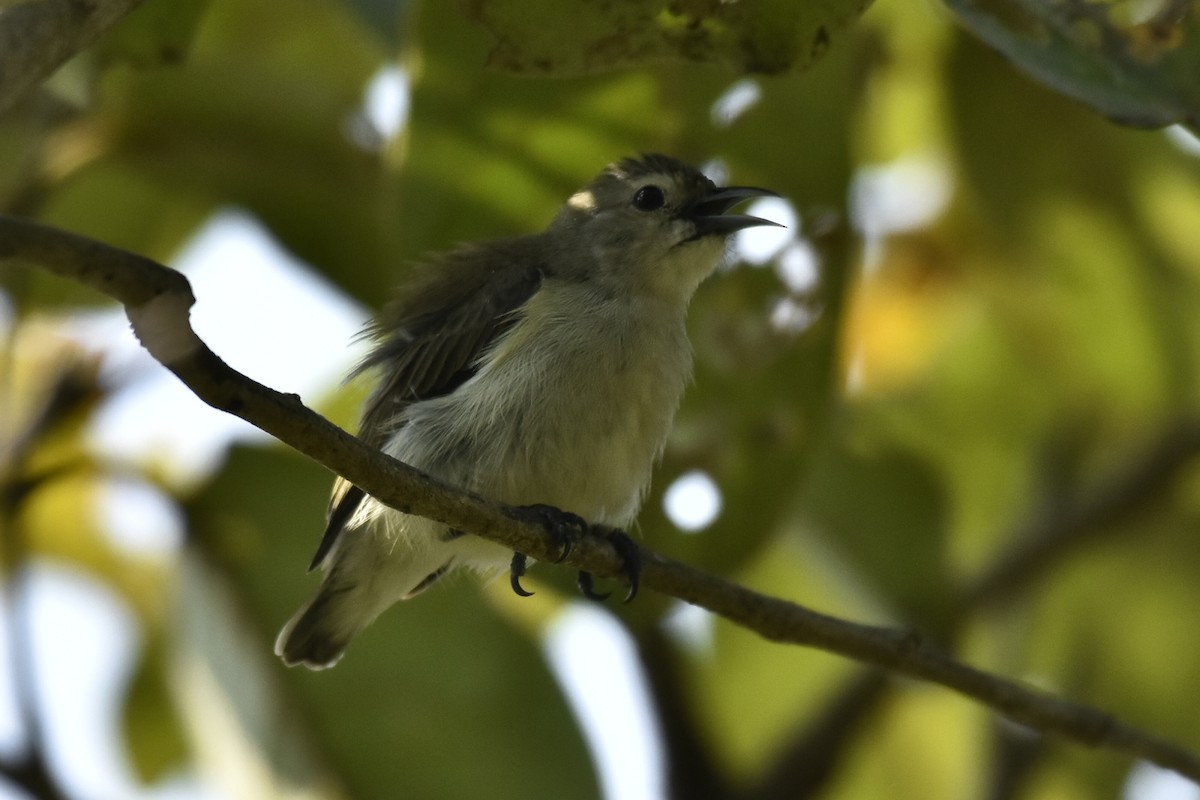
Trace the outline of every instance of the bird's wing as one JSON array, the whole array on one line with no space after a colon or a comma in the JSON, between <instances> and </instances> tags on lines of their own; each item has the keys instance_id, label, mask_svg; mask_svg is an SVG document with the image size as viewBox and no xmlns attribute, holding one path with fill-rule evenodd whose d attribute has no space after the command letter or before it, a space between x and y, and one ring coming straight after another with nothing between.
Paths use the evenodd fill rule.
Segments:
<instances>
[{"instance_id":1,"label":"bird's wing","mask_svg":"<svg viewBox=\"0 0 1200 800\"><path fill-rule=\"evenodd\" d=\"M377 344L354 373L377 370L380 381L366 403L359 435L370 446L380 449L401 423L401 413L410 403L450 394L479 370L478 356L516 320L514 313L537 291L546 270L535 262L524 268L490 271L485 253L479 249L457 253L450 257L478 261L474 269L432 269L425 279L396 301L368 331ZM309 569L320 567L342 531L367 495L340 476L335 483L326 529ZM464 273L476 279L464 281ZM435 306L431 300L442 298Z\"/></svg>"}]
</instances>

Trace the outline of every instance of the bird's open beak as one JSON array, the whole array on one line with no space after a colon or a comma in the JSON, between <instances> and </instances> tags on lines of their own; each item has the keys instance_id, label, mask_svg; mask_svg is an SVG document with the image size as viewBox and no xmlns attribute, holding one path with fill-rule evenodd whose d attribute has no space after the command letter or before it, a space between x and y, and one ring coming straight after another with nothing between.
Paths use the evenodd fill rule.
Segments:
<instances>
[{"instance_id":1,"label":"bird's open beak","mask_svg":"<svg viewBox=\"0 0 1200 800\"><path fill-rule=\"evenodd\" d=\"M717 189L706 197L695 202L685 210L684 215L696 224L696 233L691 239L712 235L726 235L745 228L757 226L771 226L784 227L779 223L753 216L725 213L734 206L748 199L759 197L779 197L775 192L757 187L725 187Z\"/></svg>"}]
</instances>

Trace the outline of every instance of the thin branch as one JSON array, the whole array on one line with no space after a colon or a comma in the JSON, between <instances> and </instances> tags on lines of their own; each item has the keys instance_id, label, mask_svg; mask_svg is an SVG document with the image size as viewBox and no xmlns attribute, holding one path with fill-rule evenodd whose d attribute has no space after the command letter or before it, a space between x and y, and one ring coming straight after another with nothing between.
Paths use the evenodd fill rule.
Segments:
<instances>
[{"instance_id":1,"label":"thin branch","mask_svg":"<svg viewBox=\"0 0 1200 800\"><path fill-rule=\"evenodd\" d=\"M1011 537L1014 545L966 587L957 606L963 609L999 602L1059 563L1063 557L1085 541L1093 541L1105 532L1119 530L1117 524L1142 512L1169 491L1186 466L1200 454L1200 422L1182 419L1148 445L1143 453L1131 455L1124 467L1115 472L1099 485L1065 507L1059 504L1032 518L1024 528Z\"/></svg>"},{"instance_id":2,"label":"thin branch","mask_svg":"<svg viewBox=\"0 0 1200 800\"><path fill-rule=\"evenodd\" d=\"M73 56L94 42L114 24L139 5L144 0L32 0L0 10L0 114L11 107Z\"/></svg>"},{"instance_id":3,"label":"thin branch","mask_svg":"<svg viewBox=\"0 0 1200 800\"><path fill-rule=\"evenodd\" d=\"M636 635L638 657L647 677L654 700L666 754L665 761L668 796L674 800L732 800L736 797L696 719L680 679L679 658L675 648L658 626L649 626Z\"/></svg>"},{"instance_id":4,"label":"thin branch","mask_svg":"<svg viewBox=\"0 0 1200 800\"><path fill-rule=\"evenodd\" d=\"M948 640L982 608L1005 601L1036 582L1078 549L1120 531L1120 524L1154 507L1200 454L1200 422L1179 419L1123 461L1120 467L1085 491L1069 493L1064 490L1055 493L1055 503L1036 510L1005 539L1011 543L995 560L960 590L956 601L947 604L949 616L941 620ZM775 796L808 797L819 788L861 726L861 720L888 696L894 684L883 680L877 673L849 678L815 723L806 727L782 752L756 788L754 798ZM1010 791L1018 765L1011 758L1024 752L1021 748L1039 749L1009 728L1001 728L1002 742L994 794L999 797Z\"/></svg>"},{"instance_id":5,"label":"thin branch","mask_svg":"<svg viewBox=\"0 0 1200 800\"><path fill-rule=\"evenodd\" d=\"M153 261L26 220L0 215L0 257L20 258L103 291L124 303L136 334L144 346L207 404L240 417L356 484L375 497L402 512L419 515L477 535L545 561L557 556L553 535L515 509L451 487L370 448L302 405L297 396L278 393L232 370L204 345L187 322L193 298L185 277ZM1091 746L1102 747L1156 763L1200 782L1200 758L1181 746L1126 725L1109 714L963 664L924 642L912 632L845 621L757 592L643 549L642 586L707 609L774 641L815 647L913 678L934 682L982 702L1015 722ZM620 575L620 560L609 544L598 537L583 539L563 563L610 578Z\"/></svg>"},{"instance_id":6,"label":"thin branch","mask_svg":"<svg viewBox=\"0 0 1200 800\"><path fill-rule=\"evenodd\" d=\"M878 713L881 702L895 685L886 674L878 670L865 669L846 680L810 723L797 732L773 761L766 772L744 796L744 800L799 800L817 795L835 773L846 755L849 742L865 729L866 722Z\"/></svg>"},{"instance_id":7,"label":"thin branch","mask_svg":"<svg viewBox=\"0 0 1200 800\"><path fill-rule=\"evenodd\" d=\"M681 659L658 625L637 631L638 652L650 686L662 733L670 798L765 800L775 797L801 798L806 790L816 791L820 781L832 770L837 744L826 745L844 727L824 714L804 735L802 745L794 738L767 773L768 777L752 787L736 786L717 758L710 738L698 723L681 678ZM822 263L836 265L823 276L819 301L820 313L800 356L808 364L805 394L797 409L810 427L820 428L830 417L838 399L837 360L842 329L838 322L846 307L848 290L854 281L853 256L854 240L841 217L827 208L815 207L804 210L805 232L817 250ZM806 471L812 452L802 455L800 473ZM799 755L795 761L785 761L793 754ZM845 713L839 707L833 713Z\"/></svg>"},{"instance_id":8,"label":"thin branch","mask_svg":"<svg viewBox=\"0 0 1200 800\"><path fill-rule=\"evenodd\" d=\"M1015 729L1010 726L995 725L993 735L993 767L991 771L991 784L988 789L987 800L1011 800L1022 797L1034 771L1045 757L1048 749L1046 740L1032 735L1027 731Z\"/></svg>"}]
</instances>

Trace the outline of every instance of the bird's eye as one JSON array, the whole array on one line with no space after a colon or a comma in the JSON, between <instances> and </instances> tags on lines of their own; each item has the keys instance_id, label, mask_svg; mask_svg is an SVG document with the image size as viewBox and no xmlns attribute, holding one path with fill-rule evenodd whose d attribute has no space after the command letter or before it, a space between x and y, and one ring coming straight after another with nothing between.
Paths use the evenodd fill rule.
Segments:
<instances>
[{"instance_id":1,"label":"bird's eye","mask_svg":"<svg viewBox=\"0 0 1200 800\"><path fill-rule=\"evenodd\" d=\"M665 203L665 197L662 189L653 185L647 185L638 189L633 198L633 205L641 211L652 211L661 208Z\"/></svg>"}]
</instances>

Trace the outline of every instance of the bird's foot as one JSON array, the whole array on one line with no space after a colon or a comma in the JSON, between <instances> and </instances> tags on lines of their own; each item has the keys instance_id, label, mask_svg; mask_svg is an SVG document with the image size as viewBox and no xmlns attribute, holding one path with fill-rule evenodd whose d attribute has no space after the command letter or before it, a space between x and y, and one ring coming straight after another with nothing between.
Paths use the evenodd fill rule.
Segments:
<instances>
[{"instance_id":1,"label":"bird's foot","mask_svg":"<svg viewBox=\"0 0 1200 800\"><path fill-rule=\"evenodd\" d=\"M540 504L520 507L518 511L547 530L554 538L559 553L554 563L562 562L572 551L576 542L584 536L601 536L607 540L622 559L621 573L629 587L624 602L631 602L638 593L641 568L641 556L639 547L624 531L606 526L593 526L577 515L552 506ZM534 594L523 588L520 580L527 570L528 556L519 552L514 554L510 566L510 585L515 593L524 598ZM605 601L612 593L599 593L594 590L594 580L591 572L579 571L577 582L581 593L590 600Z\"/></svg>"},{"instance_id":2,"label":"bird's foot","mask_svg":"<svg viewBox=\"0 0 1200 800\"><path fill-rule=\"evenodd\" d=\"M554 563L559 563L569 555L578 539L590 532L591 528L586 521L577 515L548 505L538 504L517 508L548 531L554 539L559 553ZM510 585L515 593L523 597L530 596L534 593L526 590L520 585L520 579L525 573L529 557L521 553L514 553L510 568Z\"/></svg>"},{"instance_id":3,"label":"bird's foot","mask_svg":"<svg viewBox=\"0 0 1200 800\"><path fill-rule=\"evenodd\" d=\"M638 592L641 567L641 556L639 547L628 534L618 529L603 529L603 534L622 559L621 571L629 587L623 602L627 603L633 600ZM605 601L612 593L598 593L594 591L592 574L581 570L578 575L577 584L582 594L589 599L597 601ZM594 528L592 532L601 532Z\"/></svg>"}]
</instances>

